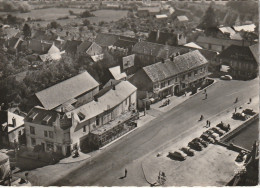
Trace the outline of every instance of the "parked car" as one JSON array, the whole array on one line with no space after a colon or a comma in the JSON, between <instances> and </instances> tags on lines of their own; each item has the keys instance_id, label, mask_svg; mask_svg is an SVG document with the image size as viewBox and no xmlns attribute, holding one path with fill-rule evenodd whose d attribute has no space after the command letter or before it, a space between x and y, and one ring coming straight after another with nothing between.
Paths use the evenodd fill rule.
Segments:
<instances>
[{"instance_id":1,"label":"parked car","mask_svg":"<svg viewBox=\"0 0 260 188\"><path fill-rule=\"evenodd\" d=\"M169 156L171 159L184 160L185 160L187 156L184 152L180 151L175 151L173 152L169 152Z\"/></svg>"},{"instance_id":2,"label":"parked car","mask_svg":"<svg viewBox=\"0 0 260 188\"><path fill-rule=\"evenodd\" d=\"M211 135L211 138L212 136L215 140L220 136L218 134L213 131L213 130L210 129L204 132L206 133L210 135Z\"/></svg>"},{"instance_id":3,"label":"parked car","mask_svg":"<svg viewBox=\"0 0 260 188\"><path fill-rule=\"evenodd\" d=\"M209 134L203 134L199 137L206 141L210 143L215 143L215 140L211 137L207 135Z\"/></svg>"},{"instance_id":4,"label":"parked car","mask_svg":"<svg viewBox=\"0 0 260 188\"><path fill-rule=\"evenodd\" d=\"M180 147L180 150L189 156L194 156L194 150L193 152L190 148L186 147L182 147L181 149Z\"/></svg>"},{"instance_id":5,"label":"parked car","mask_svg":"<svg viewBox=\"0 0 260 188\"><path fill-rule=\"evenodd\" d=\"M193 142L199 142L203 147L207 147L208 145L208 143L202 139L200 138L196 138L191 141Z\"/></svg>"},{"instance_id":6,"label":"parked car","mask_svg":"<svg viewBox=\"0 0 260 188\"><path fill-rule=\"evenodd\" d=\"M227 132L231 129L229 124L227 125L223 123L220 123L215 126L225 131L226 132Z\"/></svg>"},{"instance_id":7,"label":"parked car","mask_svg":"<svg viewBox=\"0 0 260 188\"><path fill-rule=\"evenodd\" d=\"M249 118L249 116L243 113L233 113L233 114L232 118L237 120L241 120L244 121Z\"/></svg>"},{"instance_id":8,"label":"parked car","mask_svg":"<svg viewBox=\"0 0 260 188\"><path fill-rule=\"evenodd\" d=\"M225 75L220 77L222 80L232 80L232 76L228 75Z\"/></svg>"},{"instance_id":9,"label":"parked car","mask_svg":"<svg viewBox=\"0 0 260 188\"><path fill-rule=\"evenodd\" d=\"M246 109L241 112L247 115L252 115L250 116L257 114L252 110L254 109Z\"/></svg>"},{"instance_id":10,"label":"parked car","mask_svg":"<svg viewBox=\"0 0 260 188\"><path fill-rule=\"evenodd\" d=\"M191 149L193 149L197 151L202 151L203 147L199 142L189 142L188 145Z\"/></svg>"},{"instance_id":11,"label":"parked car","mask_svg":"<svg viewBox=\"0 0 260 188\"><path fill-rule=\"evenodd\" d=\"M216 133L220 136L221 136L225 134L225 131L224 131L217 127L212 127L214 128L208 129L214 131Z\"/></svg>"}]
</instances>

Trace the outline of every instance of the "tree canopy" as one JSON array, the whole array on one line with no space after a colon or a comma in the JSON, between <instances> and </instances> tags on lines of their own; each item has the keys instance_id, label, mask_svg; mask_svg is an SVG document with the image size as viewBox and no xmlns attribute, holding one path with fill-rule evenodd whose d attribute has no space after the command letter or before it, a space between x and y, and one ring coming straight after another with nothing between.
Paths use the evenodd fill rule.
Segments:
<instances>
[{"instance_id":1,"label":"tree canopy","mask_svg":"<svg viewBox=\"0 0 260 188\"><path fill-rule=\"evenodd\" d=\"M26 23L25 23L23 28L23 32L24 36L26 39L31 37L31 30L30 26Z\"/></svg>"},{"instance_id":2,"label":"tree canopy","mask_svg":"<svg viewBox=\"0 0 260 188\"><path fill-rule=\"evenodd\" d=\"M218 26L218 20L217 20L214 8L211 6L209 6L209 7L205 13L205 15L204 15L200 24L198 27L202 29L206 30L210 29L215 28Z\"/></svg>"}]
</instances>

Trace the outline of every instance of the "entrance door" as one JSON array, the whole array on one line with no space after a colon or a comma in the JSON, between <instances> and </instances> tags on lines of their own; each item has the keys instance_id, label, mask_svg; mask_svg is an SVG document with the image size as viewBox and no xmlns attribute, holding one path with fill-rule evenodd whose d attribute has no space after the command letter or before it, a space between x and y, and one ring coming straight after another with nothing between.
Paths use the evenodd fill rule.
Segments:
<instances>
[{"instance_id":1,"label":"entrance door","mask_svg":"<svg viewBox=\"0 0 260 188\"><path fill-rule=\"evenodd\" d=\"M42 151L45 151L45 143L41 143L42 149Z\"/></svg>"},{"instance_id":2,"label":"entrance door","mask_svg":"<svg viewBox=\"0 0 260 188\"><path fill-rule=\"evenodd\" d=\"M67 146L66 155L69 156L70 156L71 152L71 147L69 146Z\"/></svg>"},{"instance_id":3,"label":"entrance door","mask_svg":"<svg viewBox=\"0 0 260 188\"><path fill-rule=\"evenodd\" d=\"M174 93L176 96L179 92L179 85L178 85L177 86L176 85L174 89Z\"/></svg>"}]
</instances>

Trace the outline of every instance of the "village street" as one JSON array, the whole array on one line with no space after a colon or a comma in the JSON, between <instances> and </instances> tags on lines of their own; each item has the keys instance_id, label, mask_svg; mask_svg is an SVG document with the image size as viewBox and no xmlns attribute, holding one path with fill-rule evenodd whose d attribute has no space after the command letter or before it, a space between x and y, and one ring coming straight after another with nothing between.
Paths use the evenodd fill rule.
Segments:
<instances>
[{"instance_id":1,"label":"village street","mask_svg":"<svg viewBox=\"0 0 260 188\"><path fill-rule=\"evenodd\" d=\"M253 99L258 96L259 89L258 84L258 78L250 81L238 81L234 80L230 81L224 81L220 80L215 84L207 89L208 97L205 101L204 96L201 92L170 111L153 120L144 126L138 129L105 149L98 155L86 163L82 165L82 167L57 181L57 182L52 185L61 186L74 186L93 185L106 186L121 185L120 180L124 185L124 180L118 179L124 175L124 168L130 169L131 164L152 152L159 151L165 145L171 141L187 135L193 131L197 127L199 117L203 114L204 118L207 119L212 117L229 108L234 105L234 102L237 96L239 99L238 105L244 103L249 100L250 96ZM130 174L140 175L140 178L143 178L143 185L148 185L145 181L141 168L136 168L134 172L127 172ZM135 181L134 179L128 182L131 182L133 186Z\"/></svg>"}]
</instances>

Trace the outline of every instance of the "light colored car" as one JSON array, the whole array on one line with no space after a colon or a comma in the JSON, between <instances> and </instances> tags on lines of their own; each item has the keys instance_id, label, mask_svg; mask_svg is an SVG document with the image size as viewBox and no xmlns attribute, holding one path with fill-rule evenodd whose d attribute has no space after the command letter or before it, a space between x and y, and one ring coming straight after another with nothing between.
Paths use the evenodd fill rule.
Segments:
<instances>
[{"instance_id":1,"label":"light colored car","mask_svg":"<svg viewBox=\"0 0 260 188\"><path fill-rule=\"evenodd\" d=\"M220 77L222 80L232 80L232 76L228 75L225 75Z\"/></svg>"},{"instance_id":2,"label":"light colored car","mask_svg":"<svg viewBox=\"0 0 260 188\"><path fill-rule=\"evenodd\" d=\"M187 156L188 155L181 151L175 151L173 152L169 152L169 157L173 159L184 160L186 159Z\"/></svg>"}]
</instances>

